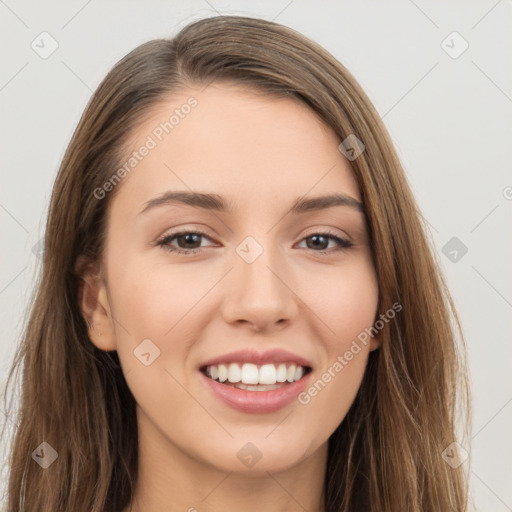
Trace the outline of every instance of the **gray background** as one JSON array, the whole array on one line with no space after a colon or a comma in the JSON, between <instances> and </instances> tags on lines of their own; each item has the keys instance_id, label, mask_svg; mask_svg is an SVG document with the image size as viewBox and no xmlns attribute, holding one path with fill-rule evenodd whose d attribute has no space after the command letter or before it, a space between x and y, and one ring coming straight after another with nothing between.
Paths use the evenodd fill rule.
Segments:
<instances>
[{"instance_id":1,"label":"gray background","mask_svg":"<svg viewBox=\"0 0 512 512\"><path fill-rule=\"evenodd\" d=\"M468 345L474 409L471 447L471 488L477 510L499 512L512 511L512 450L511 321L512 317L511 244L512 176L510 172L510 147L512 139L511 2L491 0L456 2L407 0L379 2L320 2L290 0L272 2L182 1L82 1L48 2L0 0L1 52L0 100L2 111L0 210L1 239L0 310L0 381L6 378L38 268L37 243L43 236L44 222L53 181L68 141L93 90L116 61L140 43L158 37L169 37L191 20L221 13L263 17L295 28L330 50L357 78L374 103L391 134L430 231L463 324ZM45 30L59 43L56 52L44 59L30 47L32 42L50 48L50 39L40 35ZM456 30L470 47L459 56L464 41L451 34ZM446 244L455 236L459 247ZM468 248L463 256L460 243Z\"/></svg>"}]
</instances>

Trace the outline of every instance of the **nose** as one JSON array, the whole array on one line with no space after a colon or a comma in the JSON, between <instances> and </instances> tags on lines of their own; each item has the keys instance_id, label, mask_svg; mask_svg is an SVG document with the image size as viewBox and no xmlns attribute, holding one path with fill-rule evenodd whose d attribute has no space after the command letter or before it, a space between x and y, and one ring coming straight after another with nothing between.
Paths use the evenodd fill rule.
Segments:
<instances>
[{"instance_id":1,"label":"nose","mask_svg":"<svg viewBox=\"0 0 512 512\"><path fill-rule=\"evenodd\" d=\"M229 282L222 308L225 321L231 324L245 324L258 332L279 329L283 328L296 318L298 311L298 298L293 289L293 283L289 282L291 273L285 270L285 262L277 260L275 253L265 249L258 258L251 263L244 261L238 254L234 254L234 267L229 276Z\"/></svg>"}]
</instances>

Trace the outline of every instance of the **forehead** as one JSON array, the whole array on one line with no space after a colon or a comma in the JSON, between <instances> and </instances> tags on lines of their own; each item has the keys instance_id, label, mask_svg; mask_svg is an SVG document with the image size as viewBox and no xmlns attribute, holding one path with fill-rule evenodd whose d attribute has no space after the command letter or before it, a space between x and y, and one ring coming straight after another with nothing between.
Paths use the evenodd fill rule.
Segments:
<instances>
[{"instance_id":1,"label":"forehead","mask_svg":"<svg viewBox=\"0 0 512 512\"><path fill-rule=\"evenodd\" d=\"M312 110L296 99L269 97L241 87L227 84L212 84L203 90L199 87L186 89L156 105L132 134L126 153L126 158L144 146L151 147L122 180L115 201L126 203L125 207L138 208L135 216L146 201L169 190L189 190L214 192L226 198L239 209L276 205L290 202L301 196L341 192L360 200L360 193L350 165L338 149L340 138Z\"/></svg>"}]
</instances>

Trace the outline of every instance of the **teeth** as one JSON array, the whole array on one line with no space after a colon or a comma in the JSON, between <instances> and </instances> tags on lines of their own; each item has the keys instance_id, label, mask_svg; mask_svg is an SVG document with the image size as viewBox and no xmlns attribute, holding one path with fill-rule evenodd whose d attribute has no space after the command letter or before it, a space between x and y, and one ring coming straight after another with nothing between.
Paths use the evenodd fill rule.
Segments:
<instances>
[{"instance_id":1,"label":"teeth","mask_svg":"<svg viewBox=\"0 0 512 512\"><path fill-rule=\"evenodd\" d=\"M218 366L218 377L220 382L224 382L227 380L228 376L228 371L226 365L221 364L219 365Z\"/></svg>"},{"instance_id":2,"label":"teeth","mask_svg":"<svg viewBox=\"0 0 512 512\"><path fill-rule=\"evenodd\" d=\"M258 384L260 381L258 367L254 364L246 363L242 365L240 381L245 384Z\"/></svg>"},{"instance_id":3,"label":"teeth","mask_svg":"<svg viewBox=\"0 0 512 512\"><path fill-rule=\"evenodd\" d=\"M286 365L284 364L280 364L277 370L276 381L281 383L286 381L287 373Z\"/></svg>"},{"instance_id":4,"label":"teeth","mask_svg":"<svg viewBox=\"0 0 512 512\"><path fill-rule=\"evenodd\" d=\"M305 368L299 365L292 363L266 364L260 366L250 363L245 363L241 365L237 363L231 363L228 365L224 364L214 365L206 367L206 373L209 377L222 383L229 383L233 384L240 383L240 388L247 389L263 385L268 387L260 389L272 389L281 383L298 381L302 378L305 372ZM244 385L250 386L245 388Z\"/></svg>"},{"instance_id":5,"label":"teeth","mask_svg":"<svg viewBox=\"0 0 512 512\"><path fill-rule=\"evenodd\" d=\"M233 383L240 382L241 378L241 372L240 367L239 365L235 363L231 363L229 366L228 371L228 378L229 382Z\"/></svg>"},{"instance_id":6,"label":"teeth","mask_svg":"<svg viewBox=\"0 0 512 512\"><path fill-rule=\"evenodd\" d=\"M293 364L289 366L287 370L287 381L289 382L293 382L294 380L296 367L295 364Z\"/></svg>"},{"instance_id":7,"label":"teeth","mask_svg":"<svg viewBox=\"0 0 512 512\"><path fill-rule=\"evenodd\" d=\"M274 364L266 364L261 366L259 376L259 384L267 384L272 385L276 383L276 370Z\"/></svg>"}]
</instances>

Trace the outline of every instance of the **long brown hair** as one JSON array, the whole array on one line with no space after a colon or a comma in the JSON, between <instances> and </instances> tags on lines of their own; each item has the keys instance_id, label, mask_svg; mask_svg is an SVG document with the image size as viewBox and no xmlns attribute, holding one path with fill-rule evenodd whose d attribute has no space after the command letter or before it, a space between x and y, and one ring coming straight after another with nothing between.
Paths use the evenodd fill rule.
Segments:
<instances>
[{"instance_id":1,"label":"long brown hair","mask_svg":"<svg viewBox=\"0 0 512 512\"><path fill-rule=\"evenodd\" d=\"M403 310L381 330L382 346L370 353L364 379L351 409L329 440L325 493L327 512L461 512L468 509L468 489L465 465L449 465L442 453L457 437L458 420L464 436L469 436L470 401L463 333L425 226L388 133L369 99L350 72L322 47L289 28L266 20L235 16L219 16L190 23L172 39L156 39L141 45L118 62L97 88L85 110L66 151L54 185L47 219L42 269L30 313L7 381L23 366L19 405L9 462L8 511L121 512L131 501L137 474L137 429L134 399L126 384L116 351L101 351L92 344L77 302L82 268L77 267L81 255L90 265L99 263L105 240L106 210L114 192L99 201L95 194L126 159L125 145L146 115L171 94L192 85L221 81L243 85L273 97L292 97L308 105L343 140L352 133L366 145L362 154L350 163L361 190L379 287L379 314L399 303ZM55 462L44 470L33 460L32 453L45 441L59 454Z\"/></svg>"}]
</instances>

